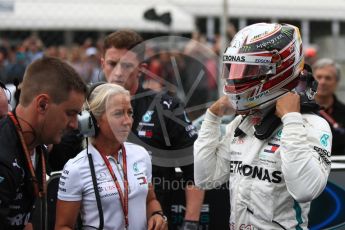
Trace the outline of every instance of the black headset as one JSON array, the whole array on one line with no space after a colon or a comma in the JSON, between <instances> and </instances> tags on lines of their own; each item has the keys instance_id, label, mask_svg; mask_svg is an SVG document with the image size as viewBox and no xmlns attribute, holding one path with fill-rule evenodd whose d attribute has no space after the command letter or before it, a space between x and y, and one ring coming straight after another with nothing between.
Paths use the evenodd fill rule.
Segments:
<instances>
[{"instance_id":1,"label":"black headset","mask_svg":"<svg viewBox=\"0 0 345 230\"><path fill-rule=\"evenodd\" d=\"M80 115L78 115L78 127L80 134L86 137L95 137L99 134L99 129L96 118L94 116L90 110L88 103L90 99L92 93L97 87L106 83L107 82L98 82L89 86L88 91L88 93L86 99L87 108L86 109L82 111Z\"/></svg>"},{"instance_id":2,"label":"black headset","mask_svg":"<svg viewBox=\"0 0 345 230\"><path fill-rule=\"evenodd\" d=\"M87 106L86 110L83 110L79 116L78 114L78 128L80 133L85 137L96 137L99 132L99 128L96 119L90 110L88 102L90 99L92 93L97 87L106 83L107 82L98 82L89 86L86 101ZM99 228L91 226L86 226L92 228L99 229L103 229L104 225L104 218L99 189L98 190L96 175L93 162L92 155L89 151L88 146L88 139L86 139L87 146L86 149L90 168L93 185L95 193L97 207L99 214ZM80 228L86 227L81 224Z\"/></svg>"}]
</instances>

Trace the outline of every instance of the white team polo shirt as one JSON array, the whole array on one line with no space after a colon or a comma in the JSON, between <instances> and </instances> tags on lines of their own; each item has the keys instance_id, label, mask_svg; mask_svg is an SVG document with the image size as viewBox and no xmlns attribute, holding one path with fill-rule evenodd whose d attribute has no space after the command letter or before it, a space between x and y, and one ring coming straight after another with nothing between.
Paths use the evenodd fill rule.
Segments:
<instances>
[{"instance_id":1,"label":"white team polo shirt","mask_svg":"<svg viewBox=\"0 0 345 230\"><path fill-rule=\"evenodd\" d=\"M104 229L115 230L123 230L125 225L123 211L116 186L99 152L93 145L89 144L88 148L79 153L75 158L69 160L64 167L59 184L58 199L65 201L82 201L81 206L81 212L83 229L94 229L99 227L99 216L87 154L87 149L92 155L103 212L104 218ZM151 183L152 177L152 167L150 158L148 152L142 147L125 141L124 145L126 150L127 160L127 170L129 186L129 202L128 206L129 230L136 230L147 229L146 206L146 201L148 190L148 183ZM124 193L123 180L122 154L118 156L120 165L116 166L116 160L112 157L108 157L114 172L118 180L122 190Z\"/></svg>"}]
</instances>

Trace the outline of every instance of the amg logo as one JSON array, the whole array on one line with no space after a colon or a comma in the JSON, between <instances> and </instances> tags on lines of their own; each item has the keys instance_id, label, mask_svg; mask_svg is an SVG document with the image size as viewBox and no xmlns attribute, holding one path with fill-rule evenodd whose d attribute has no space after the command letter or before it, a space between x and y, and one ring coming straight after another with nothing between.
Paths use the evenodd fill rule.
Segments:
<instances>
[{"instance_id":1,"label":"amg logo","mask_svg":"<svg viewBox=\"0 0 345 230\"><path fill-rule=\"evenodd\" d=\"M282 180L282 172L280 171L275 171L271 172L267 169L261 167L248 165L242 165L242 161L230 161L230 173L237 173L244 176L248 177L257 178L263 181L267 181L271 183L280 183Z\"/></svg>"},{"instance_id":2,"label":"amg logo","mask_svg":"<svg viewBox=\"0 0 345 230\"><path fill-rule=\"evenodd\" d=\"M228 61L235 62L245 62L245 57L243 56L239 56L227 55L223 55L223 60L224 62Z\"/></svg>"}]
</instances>

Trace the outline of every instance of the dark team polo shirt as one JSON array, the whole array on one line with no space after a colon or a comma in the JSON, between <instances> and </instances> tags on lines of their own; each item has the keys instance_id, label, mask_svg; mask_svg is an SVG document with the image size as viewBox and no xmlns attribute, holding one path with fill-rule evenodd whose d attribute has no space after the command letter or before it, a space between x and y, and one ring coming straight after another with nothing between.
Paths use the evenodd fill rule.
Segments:
<instances>
[{"instance_id":1,"label":"dark team polo shirt","mask_svg":"<svg viewBox=\"0 0 345 230\"><path fill-rule=\"evenodd\" d=\"M132 134L129 139L129 140L145 147L152 155L152 161L154 165L168 167L172 167L186 165L193 163L193 144L197 137L197 133L196 129L192 124L188 117L180 100L163 92L156 93L155 91L139 88L135 96L132 97L132 104L134 112L133 116L134 120L132 128Z\"/></svg>"},{"instance_id":2,"label":"dark team polo shirt","mask_svg":"<svg viewBox=\"0 0 345 230\"><path fill-rule=\"evenodd\" d=\"M332 155L344 155L345 153L345 105L343 104L334 96L334 102L332 107L326 111L338 124L339 127L334 126L328 119L326 119L330 125L333 137L332 148Z\"/></svg>"},{"instance_id":3,"label":"dark team polo shirt","mask_svg":"<svg viewBox=\"0 0 345 230\"><path fill-rule=\"evenodd\" d=\"M25 156L23 152L21 143L17 134L16 129L9 117L0 120L0 229L13 230L22 230L27 222L29 221L30 215L35 199L33 191L33 186L30 180L31 176L26 165ZM41 173L36 172L39 181L41 181ZM42 164L36 163L37 167ZM39 167L37 171L42 170Z\"/></svg>"}]
</instances>

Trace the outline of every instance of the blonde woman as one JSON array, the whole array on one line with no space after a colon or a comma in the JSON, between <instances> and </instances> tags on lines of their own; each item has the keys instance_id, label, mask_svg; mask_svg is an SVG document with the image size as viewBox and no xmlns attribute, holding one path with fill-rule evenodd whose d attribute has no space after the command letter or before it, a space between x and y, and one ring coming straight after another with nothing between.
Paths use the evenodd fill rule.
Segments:
<instances>
[{"instance_id":1,"label":"blonde woman","mask_svg":"<svg viewBox=\"0 0 345 230\"><path fill-rule=\"evenodd\" d=\"M95 87L88 96L87 105L95 123L96 131L94 137L90 138L90 142L86 148L74 158L68 161L61 176L59 186L55 229L74 229L78 214L81 213L82 229L129 229L133 230L148 229L166 229L167 222L154 193L151 183L151 163L150 158L146 150L140 146L126 142L128 136L131 130L133 120L132 116L133 112L129 92L122 87L114 84L106 83Z\"/></svg>"}]
</instances>

